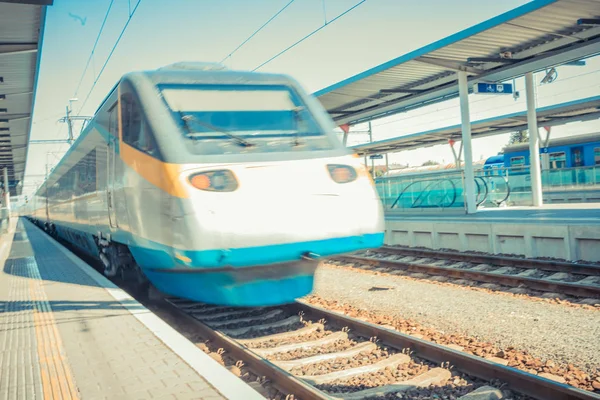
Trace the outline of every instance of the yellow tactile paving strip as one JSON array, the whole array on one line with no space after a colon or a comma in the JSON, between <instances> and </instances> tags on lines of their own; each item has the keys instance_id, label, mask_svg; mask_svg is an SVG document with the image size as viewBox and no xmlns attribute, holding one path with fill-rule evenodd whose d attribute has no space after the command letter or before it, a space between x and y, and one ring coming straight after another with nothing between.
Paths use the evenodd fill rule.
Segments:
<instances>
[{"instance_id":1,"label":"yellow tactile paving strip","mask_svg":"<svg viewBox=\"0 0 600 400\"><path fill-rule=\"evenodd\" d=\"M66 357L61 338L58 332L51 308L41 284L38 279L29 281L29 290L33 306L33 315L37 345L37 351L40 363L40 368L44 398L56 400L61 399L80 399L79 394L75 385L73 376Z\"/></svg>"}]
</instances>

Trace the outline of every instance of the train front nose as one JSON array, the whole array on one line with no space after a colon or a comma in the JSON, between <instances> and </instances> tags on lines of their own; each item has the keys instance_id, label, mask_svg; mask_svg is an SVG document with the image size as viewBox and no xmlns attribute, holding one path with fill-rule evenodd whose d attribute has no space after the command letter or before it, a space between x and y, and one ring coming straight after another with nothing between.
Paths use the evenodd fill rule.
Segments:
<instances>
[{"instance_id":1,"label":"train front nose","mask_svg":"<svg viewBox=\"0 0 600 400\"><path fill-rule=\"evenodd\" d=\"M316 240L334 237L359 235L371 232L378 227L374 224L378 219L378 210L376 200L362 201L338 195L303 195L296 193L286 195L258 197L247 201L241 204L233 204L225 210L224 203L215 214L220 226L216 228L222 235L234 237L238 236L259 237L268 238L276 242L282 242Z\"/></svg>"},{"instance_id":2,"label":"train front nose","mask_svg":"<svg viewBox=\"0 0 600 400\"><path fill-rule=\"evenodd\" d=\"M326 164L299 162L281 166L256 167L234 170L232 174L236 181L235 190L220 193L200 191L194 201L195 213L204 232L200 245L216 249L231 249L252 248L261 249L265 253L286 253L281 259L300 257L304 253L313 253L321 256L342 253L368 247L377 247L383 240L383 214L380 202L369 180L361 176L350 176L341 168L328 168Z\"/></svg>"}]
</instances>

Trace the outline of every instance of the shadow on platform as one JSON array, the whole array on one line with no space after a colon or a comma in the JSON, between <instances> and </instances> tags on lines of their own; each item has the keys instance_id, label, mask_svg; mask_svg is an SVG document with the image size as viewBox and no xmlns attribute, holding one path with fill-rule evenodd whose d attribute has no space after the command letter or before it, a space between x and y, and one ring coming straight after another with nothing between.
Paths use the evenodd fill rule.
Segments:
<instances>
[{"instance_id":1,"label":"shadow on platform","mask_svg":"<svg viewBox=\"0 0 600 400\"><path fill-rule=\"evenodd\" d=\"M118 301L49 301L48 303L30 300L24 301L0 301L0 332L14 331L36 327L66 324L79 324L81 332L89 330L88 322L108 318L127 318L131 317L130 311L134 311L146 313L152 313L134 300L124 300L127 309ZM35 320L32 313L35 309L36 313L48 313L47 303L49 304L55 321L44 318ZM8 315L11 313L22 313L18 320Z\"/></svg>"},{"instance_id":2,"label":"shadow on platform","mask_svg":"<svg viewBox=\"0 0 600 400\"><path fill-rule=\"evenodd\" d=\"M50 306L53 312L75 311L96 310L124 310L126 305L129 309L136 310L142 310L146 308L134 300L123 300L124 305L119 301L73 301L57 300L47 302ZM45 302L34 300L21 300L17 301L0 301L0 313L26 311L35 309L41 312L45 310L41 307Z\"/></svg>"},{"instance_id":3,"label":"shadow on platform","mask_svg":"<svg viewBox=\"0 0 600 400\"><path fill-rule=\"evenodd\" d=\"M18 223L8 256L3 268L3 272L10 275L26 278L44 280L84 286L103 287L76 265L70 258L51 243L49 238L39 228L21 220ZM85 261L81 260L87 265L86 267L94 270L94 273L100 273Z\"/></svg>"}]
</instances>

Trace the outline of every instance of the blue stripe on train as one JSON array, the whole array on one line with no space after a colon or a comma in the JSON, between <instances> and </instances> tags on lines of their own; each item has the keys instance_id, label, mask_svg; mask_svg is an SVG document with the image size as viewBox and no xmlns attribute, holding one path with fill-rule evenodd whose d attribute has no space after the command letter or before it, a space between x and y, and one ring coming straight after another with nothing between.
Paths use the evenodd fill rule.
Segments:
<instances>
[{"instance_id":1,"label":"blue stripe on train","mask_svg":"<svg viewBox=\"0 0 600 400\"><path fill-rule=\"evenodd\" d=\"M384 236L383 232L363 235L312 241L229 249L223 250L205 250L195 251L174 249L170 247L153 243L151 248L146 247L130 246L130 250L136 261L143 268L179 268L183 267L200 268L216 268L225 266L242 267L292 261L300 259L303 254L310 252L322 257L351 252L364 249L377 248L383 246Z\"/></svg>"},{"instance_id":2,"label":"blue stripe on train","mask_svg":"<svg viewBox=\"0 0 600 400\"><path fill-rule=\"evenodd\" d=\"M192 251L181 251L143 239L128 237L141 245L149 247L129 246L137 262L143 269L149 280L160 290L171 295L214 304L222 304L234 306L264 306L288 303L311 292L313 288L314 274L307 273L272 279L267 278L251 280L240 279L234 271L216 271L212 273L171 273L154 270L151 268L170 268L188 266L190 270L201 268L212 268L226 265L240 267L298 260L301 255L308 251L324 256L355 251L363 249L380 247L383 243L384 233L365 235L306 242L234 249L225 252L218 250ZM55 225L59 235L82 250L97 257L97 253L92 233L75 228L76 224L67 224L71 226ZM179 259L174 258L175 251L179 252ZM184 263L181 259L186 257L190 260Z\"/></svg>"},{"instance_id":3,"label":"blue stripe on train","mask_svg":"<svg viewBox=\"0 0 600 400\"><path fill-rule=\"evenodd\" d=\"M193 267L216 268L226 266L240 267L298 260L303 253L311 252L323 257L365 249L382 247L384 240L384 233L376 233L353 236L312 241L239 248L224 250L181 250L123 232L115 232L112 239L124 243L129 243L128 247L140 267L145 268L164 268ZM55 224L59 236L83 250L90 255L97 256L97 250L92 233L84 231L89 227L77 224L60 222ZM176 254L181 256L176 259Z\"/></svg>"}]
</instances>

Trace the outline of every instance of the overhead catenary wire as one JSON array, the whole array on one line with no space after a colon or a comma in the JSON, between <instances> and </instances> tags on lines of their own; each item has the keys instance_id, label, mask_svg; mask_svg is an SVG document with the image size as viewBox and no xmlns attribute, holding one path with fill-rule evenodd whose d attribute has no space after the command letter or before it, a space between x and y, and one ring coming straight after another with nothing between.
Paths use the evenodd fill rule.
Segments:
<instances>
[{"instance_id":1,"label":"overhead catenary wire","mask_svg":"<svg viewBox=\"0 0 600 400\"><path fill-rule=\"evenodd\" d=\"M77 114L78 117L90 97L92 92L101 76L106 66L110 60L114 51L118 45L142 0L139 0L132 11L129 12L129 16L127 21L109 54L99 73L96 77L93 84L88 93L82 105ZM114 1L115 0L111 0L93 48L79 83L75 92L75 97L79 90L80 86L94 54L97 45L104 28L106 22ZM59 133L61 128L59 126Z\"/></svg>"},{"instance_id":2,"label":"overhead catenary wire","mask_svg":"<svg viewBox=\"0 0 600 400\"><path fill-rule=\"evenodd\" d=\"M101 35L103 31L106 22L111 10L114 0L111 0L98 34L95 42L87 62L79 82L76 89L73 97L77 96L79 89L91 62Z\"/></svg>"},{"instance_id":3,"label":"overhead catenary wire","mask_svg":"<svg viewBox=\"0 0 600 400\"><path fill-rule=\"evenodd\" d=\"M337 16L327 23L324 24L320 27L314 30L304 37L288 47L275 55L252 70L253 72L259 69L272 61L288 51L305 40L309 38L324 28L330 25L362 4L368 0L361 0L361 1L345 11Z\"/></svg>"},{"instance_id":4,"label":"overhead catenary wire","mask_svg":"<svg viewBox=\"0 0 600 400\"><path fill-rule=\"evenodd\" d=\"M239 45L237 47L221 60L221 64L222 63L228 58L229 58L237 51L248 42L257 34L271 22L278 16L293 3L294 3L295 0L291 0L275 14L266 22L252 34Z\"/></svg>"},{"instance_id":5,"label":"overhead catenary wire","mask_svg":"<svg viewBox=\"0 0 600 400\"><path fill-rule=\"evenodd\" d=\"M136 12L142 0L139 0L135 6L133 10L129 16L121 32L109 54L98 75L95 80L82 105L77 114L79 116L82 110L86 104L92 92L101 76L112 56L114 52L125 32L129 24Z\"/></svg>"}]
</instances>

